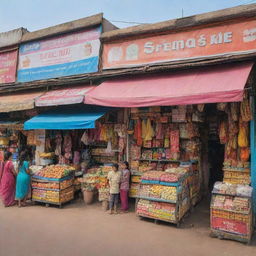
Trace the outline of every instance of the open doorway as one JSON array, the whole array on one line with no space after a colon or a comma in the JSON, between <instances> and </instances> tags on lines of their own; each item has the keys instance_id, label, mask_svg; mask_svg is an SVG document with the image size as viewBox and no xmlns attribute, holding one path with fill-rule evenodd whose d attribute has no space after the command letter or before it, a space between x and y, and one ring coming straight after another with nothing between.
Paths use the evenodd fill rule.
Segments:
<instances>
[{"instance_id":1,"label":"open doorway","mask_svg":"<svg viewBox=\"0 0 256 256\"><path fill-rule=\"evenodd\" d=\"M209 191L212 191L214 183L217 181L222 181L223 179L223 169L222 171L224 159L224 154L225 146L221 144L220 143L219 141L215 140L210 140L208 143L208 150L209 170Z\"/></svg>"},{"instance_id":2,"label":"open doorway","mask_svg":"<svg viewBox=\"0 0 256 256\"><path fill-rule=\"evenodd\" d=\"M205 189L208 189L208 193L211 193L213 186L216 181L222 181L223 179L223 166L225 155L225 145L220 143L219 134L219 125L220 121L224 118L225 113L217 110L216 104L207 104L206 110L207 122L207 144L206 142L207 147L206 152L207 150L208 170L208 182L207 180L208 187Z\"/></svg>"}]
</instances>

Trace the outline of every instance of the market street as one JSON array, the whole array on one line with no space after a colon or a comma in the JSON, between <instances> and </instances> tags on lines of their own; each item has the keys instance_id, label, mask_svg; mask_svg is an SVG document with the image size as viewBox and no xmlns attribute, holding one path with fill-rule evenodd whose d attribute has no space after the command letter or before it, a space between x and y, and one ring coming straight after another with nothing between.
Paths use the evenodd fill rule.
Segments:
<instances>
[{"instance_id":1,"label":"market street","mask_svg":"<svg viewBox=\"0 0 256 256\"><path fill-rule=\"evenodd\" d=\"M120 255L125 256L129 255L133 256L140 255L169 255L182 256L187 255L206 256L230 256L248 256L255 255L256 251L256 243L254 238L251 246L247 246L238 242L214 239L209 237L209 213L206 207L202 204L197 207L193 215L185 219L185 223L178 229L171 225L167 225L162 223L158 225L146 220L141 220L132 212L125 215L109 215L102 211L100 203L89 206L85 206L83 202L76 202L65 206L61 209L51 207L47 208L41 205L31 206L24 208L20 208L15 207L7 208L0 206L0 256L30 256L34 255L39 256L71 256L90 255L95 256L100 255L111 256Z\"/></svg>"}]
</instances>

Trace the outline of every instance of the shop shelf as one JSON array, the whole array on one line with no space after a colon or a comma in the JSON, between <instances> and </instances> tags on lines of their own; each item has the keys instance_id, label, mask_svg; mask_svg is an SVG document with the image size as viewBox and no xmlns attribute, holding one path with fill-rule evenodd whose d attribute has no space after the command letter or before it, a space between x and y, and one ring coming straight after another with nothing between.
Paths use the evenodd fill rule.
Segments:
<instances>
[{"instance_id":1,"label":"shop shelf","mask_svg":"<svg viewBox=\"0 0 256 256\"><path fill-rule=\"evenodd\" d=\"M154 198L148 197L138 196L139 199L149 200L150 201L163 202L167 203L176 204L177 202L178 201L168 200L167 200L159 198Z\"/></svg>"},{"instance_id":2,"label":"shop shelf","mask_svg":"<svg viewBox=\"0 0 256 256\"><path fill-rule=\"evenodd\" d=\"M137 214L138 216L151 219L156 220L162 221L174 224L178 224L178 222L177 221L164 219L165 218L155 217L149 216L145 214Z\"/></svg>"},{"instance_id":3,"label":"shop shelf","mask_svg":"<svg viewBox=\"0 0 256 256\"><path fill-rule=\"evenodd\" d=\"M167 186L177 187L180 186L180 182L171 183L169 182L156 181L152 180L141 180L142 185L143 184L145 184L154 185L152 184Z\"/></svg>"},{"instance_id":4,"label":"shop shelf","mask_svg":"<svg viewBox=\"0 0 256 256\"><path fill-rule=\"evenodd\" d=\"M237 211L233 210L225 209L217 207L209 207L213 210L216 210L228 212L238 214L246 215L250 214L250 210L249 208L248 212Z\"/></svg>"},{"instance_id":5,"label":"shop shelf","mask_svg":"<svg viewBox=\"0 0 256 256\"><path fill-rule=\"evenodd\" d=\"M234 195L230 194L215 192L213 189L212 193L213 195L217 195L230 196L234 197L249 198L250 200L251 196Z\"/></svg>"},{"instance_id":6,"label":"shop shelf","mask_svg":"<svg viewBox=\"0 0 256 256\"><path fill-rule=\"evenodd\" d=\"M250 173L250 168L223 168L223 171L230 172L239 172L246 173Z\"/></svg>"},{"instance_id":7,"label":"shop shelf","mask_svg":"<svg viewBox=\"0 0 256 256\"><path fill-rule=\"evenodd\" d=\"M70 186L74 186L72 185L69 186L62 189L55 189L47 188L43 188L32 186L32 189L38 189L48 191L57 191L55 192L66 190L66 189L72 187Z\"/></svg>"},{"instance_id":8,"label":"shop shelf","mask_svg":"<svg viewBox=\"0 0 256 256\"><path fill-rule=\"evenodd\" d=\"M59 179L55 178L48 178L34 175L33 177L32 175L32 179L33 181L42 182L61 182L65 180L68 180L73 178L74 177L70 175Z\"/></svg>"},{"instance_id":9,"label":"shop shelf","mask_svg":"<svg viewBox=\"0 0 256 256\"><path fill-rule=\"evenodd\" d=\"M159 162L166 162L179 163L183 161L175 160L161 159L141 159L143 158L139 159L139 161L144 161Z\"/></svg>"}]
</instances>

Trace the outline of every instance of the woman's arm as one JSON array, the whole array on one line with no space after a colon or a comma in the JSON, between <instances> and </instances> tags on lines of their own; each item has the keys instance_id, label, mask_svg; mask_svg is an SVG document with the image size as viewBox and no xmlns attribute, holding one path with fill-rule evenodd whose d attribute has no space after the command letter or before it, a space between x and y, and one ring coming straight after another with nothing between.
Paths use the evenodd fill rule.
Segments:
<instances>
[{"instance_id":1,"label":"woman's arm","mask_svg":"<svg viewBox=\"0 0 256 256\"><path fill-rule=\"evenodd\" d=\"M17 177L17 173L12 162L11 161L11 166L10 167L11 171L15 177L16 175Z\"/></svg>"},{"instance_id":2,"label":"woman's arm","mask_svg":"<svg viewBox=\"0 0 256 256\"><path fill-rule=\"evenodd\" d=\"M29 168L29 162L26 161L24 164L25 169L27 174L30 175L31 173L30 169Z\"/></svg>"}]
</instances>

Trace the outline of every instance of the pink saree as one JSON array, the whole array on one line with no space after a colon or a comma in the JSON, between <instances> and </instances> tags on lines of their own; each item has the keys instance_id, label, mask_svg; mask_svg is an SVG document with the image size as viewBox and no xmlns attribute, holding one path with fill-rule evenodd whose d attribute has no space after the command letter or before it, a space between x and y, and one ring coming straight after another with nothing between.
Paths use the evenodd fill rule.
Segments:
<instances>
[{"instance_id":1,"label":"pink saree","mask_svg":"<svg viewBox=\"0 0 256 256\"><path fill-rule=\"evenodd\" d=\"M2 171L2 177L0 176L1 180L0 178L0 196L5 206L10 206L14 204L15 202L15 181L14 168L13 164L11 161L7 161L5 164L1 163L0 166L0 175Z\"/></svg>"}]
</instances>

